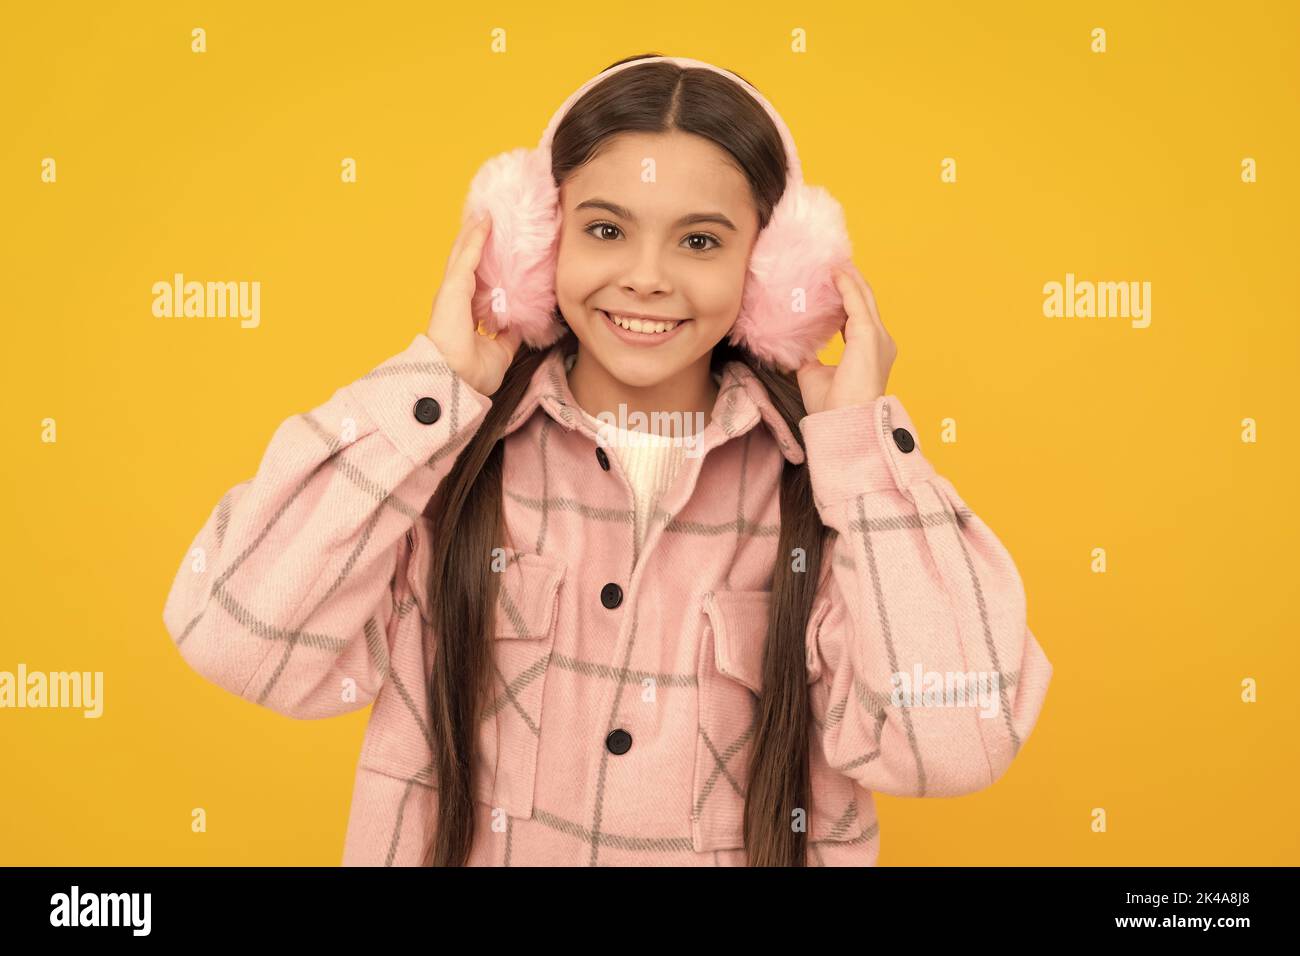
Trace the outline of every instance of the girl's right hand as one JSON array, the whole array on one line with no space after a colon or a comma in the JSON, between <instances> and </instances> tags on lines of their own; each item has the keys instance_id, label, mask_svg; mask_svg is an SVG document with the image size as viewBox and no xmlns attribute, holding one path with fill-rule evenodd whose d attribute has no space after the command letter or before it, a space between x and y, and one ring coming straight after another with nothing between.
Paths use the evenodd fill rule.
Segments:
<instances>
[{"instance_id":1,"label":"girl's right hand","mask_svg":"<svg viewBox=\"0 0 1300 956\"><path fill-rule=\"evenodd\" d=\"M485 214L482 220L466 222L457 238L449 255L443 281L435 300L427 334L452 370L467 384L483 395L490 396L498 389L521 341L520 333L514 327L493 335L482 334L477 330L470 304L477 287L475 275L491 225L491 215Z\"/></svg>"}]
</instances>

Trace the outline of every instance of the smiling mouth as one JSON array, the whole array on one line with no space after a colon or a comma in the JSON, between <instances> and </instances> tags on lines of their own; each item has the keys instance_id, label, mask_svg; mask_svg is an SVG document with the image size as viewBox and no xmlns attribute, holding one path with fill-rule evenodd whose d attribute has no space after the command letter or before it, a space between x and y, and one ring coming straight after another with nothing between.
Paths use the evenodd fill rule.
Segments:
<instances>
[{"instance_id":1,"label":"smiling mouth","mask_svg":"<svg viewBox=\"0 0 1300 956\"><path fill-rule=\"evenodd\" d=\"M690 321L690 319L674 320L647 320L617 316L603 310L597 309L608 321L624 330L649 336L666 334L684 322Z\"/></svg>"}]
</instances>

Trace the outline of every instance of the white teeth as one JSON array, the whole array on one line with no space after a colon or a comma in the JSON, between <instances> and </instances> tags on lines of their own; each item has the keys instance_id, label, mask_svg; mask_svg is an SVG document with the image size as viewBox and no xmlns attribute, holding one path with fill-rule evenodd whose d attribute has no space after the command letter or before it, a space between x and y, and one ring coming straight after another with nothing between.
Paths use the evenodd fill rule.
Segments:
<instances>
[{"instance_id":1,"label":"white teeth","mask_svg":"<svg viewBox=\"0 0 1300 956\"><path fill-rule=\"evenodd\" d=\"M643 333L660 333L672 330L679 323L675 321L654 321L631 318L606 313L616 325L631 331Z\"/></svg>"}]
</instances>

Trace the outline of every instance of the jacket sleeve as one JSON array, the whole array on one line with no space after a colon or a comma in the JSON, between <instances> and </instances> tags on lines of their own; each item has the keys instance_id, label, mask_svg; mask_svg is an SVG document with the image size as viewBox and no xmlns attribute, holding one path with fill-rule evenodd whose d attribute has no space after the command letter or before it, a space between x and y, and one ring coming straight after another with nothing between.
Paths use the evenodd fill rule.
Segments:
<instances>
[{"instance_id":1,"label":"jacket sleeve","mask_svg":"<svg viewBox=\"0 0 1300 956\"><path fill-rule=\"evenodd\" d=\"M481 425L492 402L458 378L428 336L420 332L407 347L312 410L288 417L275 431L254 476L232 487L217 503L183 557L164 606L163 621L183 659L200 675L248 700L295 718L326 717L362 708L373 700L388 672L389 651L399 618L409 612L402 588L415 522L462 447Z\"/></svg>"},{"instance_id":2,"label":"jacket sleeve","mask_svg":"<svg viewBox=\"0 0 1300 956\"><path fill-rule=\"evenodd\" d=\"M885 394L869 405L850 406L809 415L800 420L816 507L831 536L806 641L814 715L827 763L868 789L899 796L954 796L977 791L1000 779L1032 731L1044 701L1053 668L1027 625L1025 592L1008 550L924 457L912 423L897 396Z\"/></svg>"}]
</instances>

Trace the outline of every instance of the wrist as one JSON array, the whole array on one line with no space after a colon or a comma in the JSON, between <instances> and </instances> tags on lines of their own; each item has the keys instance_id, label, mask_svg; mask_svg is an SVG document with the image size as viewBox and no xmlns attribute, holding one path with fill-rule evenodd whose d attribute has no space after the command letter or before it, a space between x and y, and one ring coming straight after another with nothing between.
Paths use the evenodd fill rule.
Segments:
<instances>
[{"instance_id":1,"label":"wrist","mask_svg":"<svg viewBox=\"0 0 1300 956\"><path fill-rule=\"evenodd\" d=\"M933 467L922 455L917 430L897 396L881 395L871 402L826 409L804 417L799 424L805 443L815 500L829 505L857 495L889 490L903 491L915 481L923 480L933 474Z\"/></svg>"}]
</instances>

